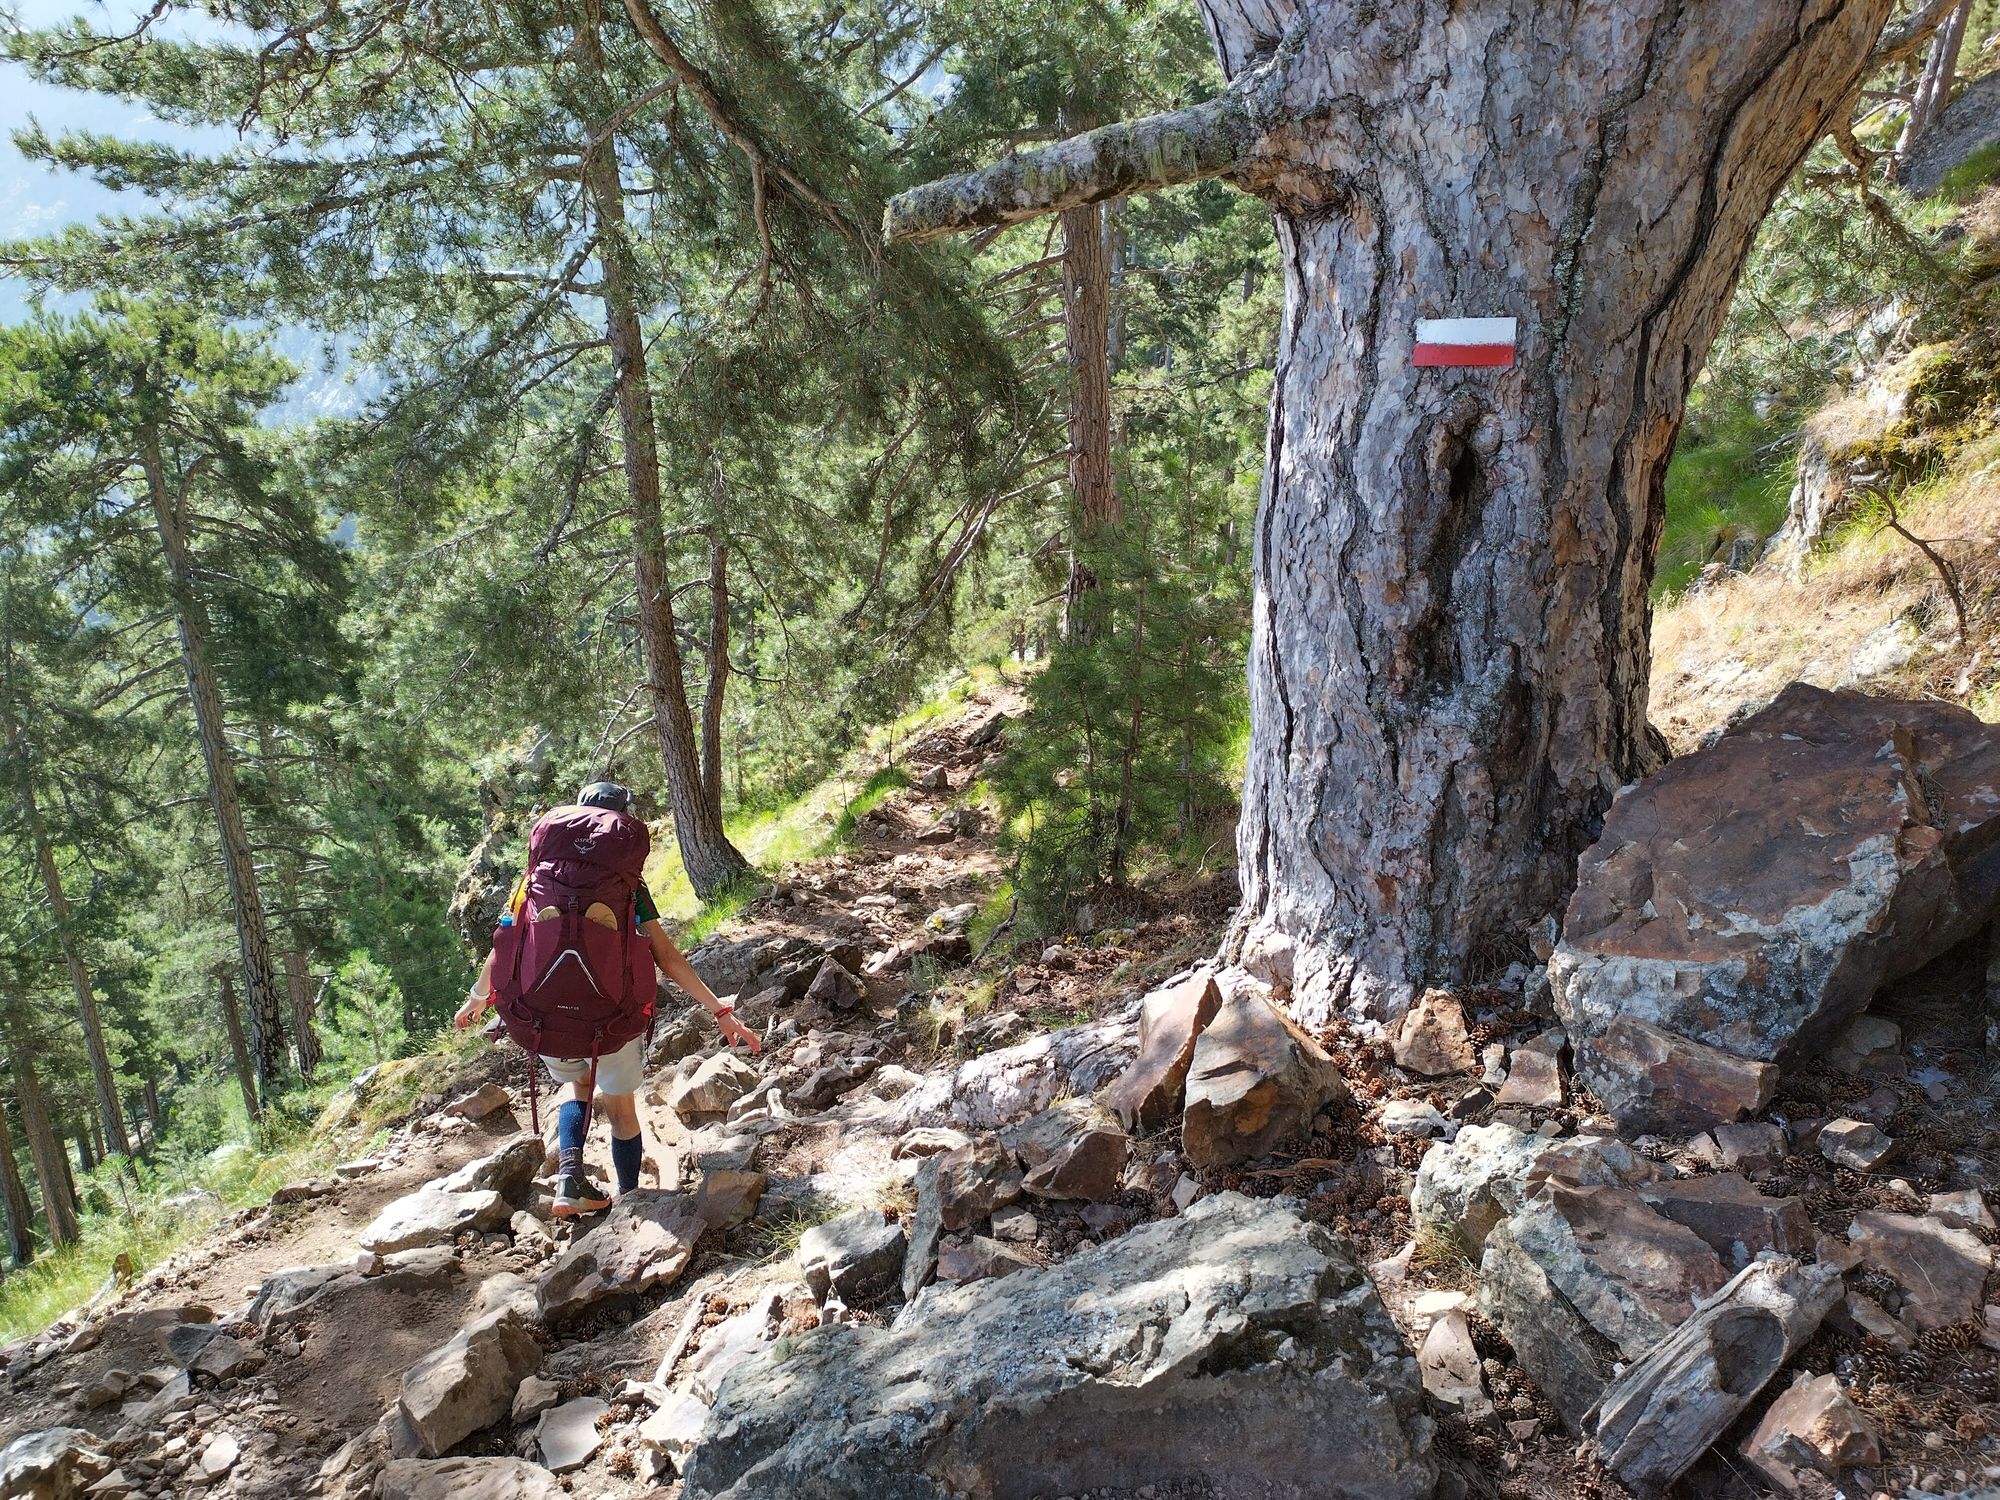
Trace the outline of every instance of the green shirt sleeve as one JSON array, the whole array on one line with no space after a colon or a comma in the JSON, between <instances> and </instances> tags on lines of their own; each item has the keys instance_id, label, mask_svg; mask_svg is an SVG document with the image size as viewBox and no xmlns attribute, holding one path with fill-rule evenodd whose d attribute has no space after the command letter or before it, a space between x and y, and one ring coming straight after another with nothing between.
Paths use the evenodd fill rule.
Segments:
<instances>
[{"instance_id":1,"label":"green shirt sleeve","mask_svg":"<svg viewBox=\"0 0 2000 1500\"><path fill-rule=\"evenodd\" d=\"M649 922L658 920L659 914L653 897L645 882L641 880L636 887L635 898L635 913L637 925L642 927Z\"/></svg>"}]
</instances>

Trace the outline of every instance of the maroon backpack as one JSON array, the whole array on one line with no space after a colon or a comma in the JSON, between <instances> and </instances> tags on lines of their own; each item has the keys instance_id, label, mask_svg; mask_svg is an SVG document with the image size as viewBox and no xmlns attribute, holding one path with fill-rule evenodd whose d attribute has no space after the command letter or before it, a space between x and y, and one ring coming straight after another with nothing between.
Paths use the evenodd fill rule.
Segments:
<instances>
[{"instance_id":1,"label":"maroon backpack","mask_svg":"<svg viewBox=\"0 0 2000 1500\"><path fill-rule=\"evenodd\" d=\"M650 943L636 931L635 895L650 848L650 833L642 820L608 809L571 805L552 809L537 822L530 836L528 865L521 909L495 931L492 987L494 1006L510 1037L536 1060L543 1056L592 1060L584 1089L586 1105L595 1087L597 1059L647 1031L653 1014L656 979ZM608 908L616 920L611 926L585 915L595 904ZM533 1082L537 1069L531 1060L531 1106L539 1129Z\"/></svg>"}]
</instances>

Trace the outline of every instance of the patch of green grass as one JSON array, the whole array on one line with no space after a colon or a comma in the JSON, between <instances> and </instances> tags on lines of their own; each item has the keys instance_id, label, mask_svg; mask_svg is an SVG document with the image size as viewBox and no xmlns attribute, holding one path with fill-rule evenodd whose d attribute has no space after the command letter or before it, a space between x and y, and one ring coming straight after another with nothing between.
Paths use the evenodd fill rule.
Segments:
<instances>
[{"instance_id":1,"label":"patch of green grass","mask_svg":"<svg viewBox=\"0 0 2000 1500\"><path fill-rule=\"evenodd\" d=\"M1943 176L1932 198L1952 204L1962 203L2000 176L2000 142L1993 142L1977 150Z\"/></svg>"},{"instance_id":2,"label":"patch of green grass","mask_svg":"<svg viewBox=\"0 0 2000 1500\"><path fill-rule=\"evenodd\" d=\"M1012 882L1003 880L983 900L978 911L967 926L967 935L974 953L981 952L997 928L1012 916L1017 924L1012 931L1018 932L1023 919L1017 909L1016 890Z\"/></svg>"},{"instance_id":3,"label":"patch of green grass","mask_svg":"<svg viewBox=\"0 0 2000 1500\"><path fill-rule=\"evenodd\" d=\"M836 846L850 842L862 818L872 811L894 792L911 784L911 778L900 766L889 765L876 771L853 798L846 803L836 823L830 842Z\"/></svg>"},{"instance_id":4,"label":"patch of green grass","mask_svg":"<svg viewBox=\"0 0 2000 1500\"><path fill-rule=\"evenodd\" d=\"M1766 539L1784 520L1793 480L1794 458L1791 445L1772 447L1773 431L1746 409L1721 422L1711 422L1698 438L1685 438L1673 455L1666 478L1666 517L1654 585L1655 596L1680 592L1699 574L1723 529L1742 525Z\"/></svg>"},{"instance_id":5,"label":"patch of green grass","mask_svg":"<svg viewBox=\"0 0 2000 1500\"><path fill-rule=\"evenodd\" d=\"M800 1200L788 1201L776 1215L758 1222L753 1233L753 1244L759 1262L775 1261L795 1254L800 1240L809 1229L830 1221L848 1210L849 1204L826 1195L812 1194Z\"/></svg>"}]
</instances>

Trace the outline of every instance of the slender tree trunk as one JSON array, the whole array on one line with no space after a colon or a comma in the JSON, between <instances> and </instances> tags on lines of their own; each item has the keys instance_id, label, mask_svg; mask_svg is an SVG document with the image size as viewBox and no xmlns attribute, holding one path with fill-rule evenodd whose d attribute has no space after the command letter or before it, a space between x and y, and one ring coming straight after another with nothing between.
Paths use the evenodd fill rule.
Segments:
<instances>
[{"instance_id":1,"label":"slender tree trunk","mask_svg":"<svg viewBox=\"0 0 2000 1500\"><path fill-rule=\"evenodd\" d=\"M668 786L677 840L693 890L706 901L750 871L749 863L727 838L718 809L705 795L696 731L685 684L667 564L654 409L639 302L640 292L626 236L626 217L613 131L605 133L584 164L585 187L595 207L600 241L601 291L611 352L633 539L638 621L654 725ZM585 25L579 36L602 67L594 25Z\"/></svg>"},{"instance_id":2,"label":"slender tree trunk","mask_svg":"<svg viewBox=\"0 0 2000 1500\"><path fill-rule=\"evenodd\" d=\"M729 675L729 614L731 602L728 581L728 548L719 531L712 531L709 540L710 565L709 582L710 616L707 649L707 682L702 707L701 724L703 795L720 823L723 768L722 735L726 688Z\"/></svg>"},{"instance_id":3,"label":"slender tree trunk","mask_svg":"<svg viewBox=\"0 0 2000 1500\"><path fill-rule=\"evenodd\" d=\"M98 1110L114 1150L129 1158L132 1148L117 1097L116 1076L109 1055L90 972L79 947L63 881L41 818L30 779L22 774L20 799L41 880L50 904L52 918L70 978L73 995L91 1069Z\"/></svg>"},{"instance_id":4,"label":"slender tree trunk","mask_svg":"<svg viewBox=\"0 0 2000 1500\"><path fill-rule=\"evenodd\" d=\"M144 1102L151 1138L156 1143L163 1122L157 1080L150 1077L145 1081Z\"/></svg>"},{"instance_id":5,"label":"slender tree trunk","mask_svg":"<svg viewBox=\"0 0 2000 1500\"><path fill-rule=\"evenodd\" d=\"M308 956L295 915L285 922L281 960L296 1064L301 1077L310 1082L324 1053L313 1022L315 1008ZM283 805L274 729L268 722L258 722L258 743L267 816L275 818ZM289 912L296 913L300 905L300 874L297 856L281 850L275 861L281 899Z\"/></svg>"},{"instance_id":6,"label":"slender tree trunk","mask_svg":"<svg viewBox=\"0 0 2000 1500\"><path fill-rule=\"evenodd\" d=\"M1658 763L1663 747L1647 726L1649 587L1662 520L1664 474L1685 406L1759 223L1778 189L1852 94L1893 0L1777 0L1751 7L1615 0L1582 11L1519 0L1476 0L1441 16L1338 0L1199 0L1230 85L1216 100L1090 134L897 197L885 217L892 235L915 239L1030 218L1146 188L1221 174L1270 202L1287 290L1253 559L1249 761L1238 847L1244 906L1231 948L1253 936L1292 944L1295 1011L1310 1025L1346 1012L1393 1017L1424 984L1455 984L1524 949L1524 925L1559 908L1615 789ZM1512 366L1420 369L1412 361L1419 318L1519 318Z\"/></svg>"},{"instance_id":7,"label":"slender tree trunk","mask_svg":"<svg viewBox=\"0 0 2000 1500\"><path fill-rule=\"evenodd\" d=\"M245 1102L247 1119L255 1122L262 1114L254 1071L232 979L226 971L219 975L220 1005L231 1050L233 1064Z\"/></svg>"},{"instance_id":8,"label":"slender tree trunk","mask_svg":"<svg viewBox=\"0 0 2000 1500\"><path fill-rule=\"evenodd\" d=\"M33 1210L20 1174L15 1144L8 1120L5 1101L0 1099L0 1213L4 1213L7 1251L12 1264L17 1267L27 1265L34 1256L32 1221Z\"/></svg>"},{"instance_id":9,"label":"slender tree trunk","mask_svg":"<svg viewBox=\"0 0 2000 1500\"><path fill-rule=\"evenodd\" d=\"M1961 0L1934 35L1896 150L1898 159L1905 159L1947 105L1956 79L1956 61L1962 46L1973 0Z\"/></svg>"},{"instance_id":10,"label":"slender tree trunk","mask_svg":"<svg viewBox=\"0 0 2000 1500\"><path fill-rule=\"evenodd\" d=\"M167 567L178 623L188 694L202 750L231 899L245 989L249 1000L257 1080L267 1091L284 1072L285 1048L280 999L272 963L266 921L252 849L243 818L235 757L228 743L221 695L208 655L209 618L194 578L194 569L176 501L170 493L156 433L148 432L143 438L142 463Z\"/></svg>"},{"instance_id":11,"label":"slender tree trunk","mask_svg":"<svg viewBox=\"0 0 2000 1500\"><path fill-rule=\"evenodd\" d=\"M41 1196L43 1213L52 1245L61 1246L75 1241L80 1233L73 1190L69 1182L66 1153L52 1125L28 1049L17 1036L11 1049L14 1077L21 1118Z\"/></svg>"},{"instance_id":12,"label":"slender tree trunk","mask_svg":"<svg viewBox=\"0 0 2000 1500\"><path fill-rule=\"evenodd\" d=\"M1093 204L1067 210L1060 215L1065 339L1071 382L1068 428L1070 482L1074 531L1065 607L1065 633L1071 640L1087 640L1093 628L1086 595L1098 585L1090 564L1091 546L1111 536L1122 519L1122 505L1113 479L1109 345L1110 323L1110 278L1101 205Z\"/></svg>"},{"instance_id":13,"label":"slender tree trunk","mask_svg":"<svg viewBox=\"0 0 2000 1500\"><path fill-rule=\"evenodd\" d=\"M75 1140L77 1169L86 1174L93 1169L97 1159L93 1153L93 1142L90 1122L87 1118L73 1125L67 1132ZM76 1197L74 1189L74 1175L71 1180L72 1195Z\"/></svg>"}]
</instances>

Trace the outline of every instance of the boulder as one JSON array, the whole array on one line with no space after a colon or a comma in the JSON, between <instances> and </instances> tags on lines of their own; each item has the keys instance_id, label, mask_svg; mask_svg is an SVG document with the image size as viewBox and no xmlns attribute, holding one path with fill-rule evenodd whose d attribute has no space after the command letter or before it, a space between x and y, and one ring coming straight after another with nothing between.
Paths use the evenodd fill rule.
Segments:
<instances>
[{"instance_id":1,"label":"boulder","mask_svg":"<svg viewBox=\"0 0 2000 1500\"><path fill-rule=\"evenodd\" d=\"M709 1408L702 1402L684 1393L672 1391L640 1425L637 1436L643 1452L656 1456L654 1472L659 1474L661 1461L678 1470L697 1444L707 1420Z\"/></svg>"},{"instance_id":2,"label":"boulder","mask_svg":"<svg viewBox=\"0 0 2000 1500\"><path fill-rule=\"evenodd\" d=\"M283 1330L326 1306L365 1289L374 1296L421 1295L435 1291L461 1276L460 1264L447 1247L436 1247L399 1252L386 1262L372 1251L364 1252L372 1264L365 1275L349 1261L280 1270L263 1282L245 1315L245 1321L267 1334Z\"/></svg>"},{"instance_id":3,"label":"boulder","mask_svg":"<svg viewBox=\"0 0 2000 1500\"><path fill-rule=\"evenodd\" d=\"M1322 1108L1346 1102L1347 1092L1335 1063L1322 1048L1254 989L1245 987L1228 995L1197 1040L1188 1077L1183 1115L1183 1152L1198 1169L1213 1170L1265 1155L1278 1146L1302 1137Z\"/></svg>"},{"instance_id":4,"label":"boulder","mask_svg":"<svg viewBox=\"0 0 2000 1500\"><path fill-rule=\"evenodd\" d=\"M112 1460L95 1450L96 1439L88 1432L69 1426L27 1432L0 1449L0 1500L74 1500L113 1470Z\"/></svg>"},{"instance_id":5,"label":"boulder","mask_svg":"<svg viewBox=\"0 0 2000 1500\"><path fill-rule=\"evenodd\" d=\"M835 1011L852 1011L864 1004L867 994L860 980L836 958L829 956L822 961L805 993L805 1000Z\"/></svg>"},{"instance_id":6,"label":"boulder","mask_svg":"<svg viewBox=\"0 0 2000 1500\"><path fill-rule=\"evenodd\" d=\"M1420 1373L1425 1390L1437 1400L1475 1417L1491 1411L1469 1319L1463 1310L1452 1309L1433 1319L1417 1354Z\"/></svg>"},{"instance_id":7,"label":"boulder","mask_svg":"<svg viewBox=\"0 0 2000 1500\"><path fill-rule=\"evenodd\" d=\"M906 1127L947 1125L968 1130L1000 1128L1026 1118L1067 1097L1090 1097L1127 1067L1135 1054L1137 1025L1128 1015L1042 1033L1018 1044L983 1053L949 1072L930 1074L898 1102L900 1123Z\"/></svg>"},{"instance_id":8,"label":"boulder","mask_svg":"<svg viewBox=\"0 0 2000 1500\"><path fill-rule=\"evenodd\" d=\"M547 1469L522 1459L492 1458L454 1458L436 1461L397 1458L381 1469L373 1494L376 1500L571 1500L568 1494Z\"/></svg>"},{"instance_id":9,"label":"boulder","mask_svg":"<svg viewBox=\"0 0 2000 1500\"><path fill-rule=\"evenodd\" d=\"M1870 1211L1856 1214L1848 1231L1849 1241L1859 1253L1862 1265L1895 1281L1904 1291L1903 1319L1923 1333L1976 1319L1982 1306L1985 1281L1991 1266L1991 1251L1971 1229L1933 1217Z\"/></svg>"},{"instance_id":10,"label":"boulder","mask_svg":"<svg viewBox=\"0 0 2000 1500\"><path fill-rule=\"evenodd\" d=\"M1397 1066L1431 1078L1469 1070L1476 1065L1477 1058L1459 1002L1446 991L1431 988L1421 994L1404 1018L1394 1041L1393 1054Z\"/></svg>"},{"instance_id":11,"label":"boulder","mask_svg":"<svg viewBox=\"0 0 2000 1500\"><path fill-rule=\"evenodd\" d=\"M789 1101L794 1107L809 1111L822 1110L834 1103L838 1098L873 1075L881 1067L881 1059L872 1053L835 1058L814 1070L805 1081L790 1092Z\"/></svg>"},{"instance_id":12,"label":"boulder","mask_svg":"<svg viewBox=\"0 0 2000 1500\"><path fill-rule=\"evenodd\" d=\"M823 1500L941 1500L960 1495L1068 1495L1191 1486L1220 1500L1326 1497L1413 1500L1431 1496L1437 1477L1415 1364L1347 1241L1275 1204L1224 1193L1048 1268L929 1293L890 1330L842 1323L792 1336L786 1357L745 1363L727 1381L683 1476L685 1500L742 1500L795 1493Z\"/></svg>"},{"instance_id":13,"label":"boulder","mask_svg":"<svg viewBox=\"0 0 2000 1500\"><path fill-rule=\"evenodd\" d=\"M1612 1375L1615 1350L1593 1330L1534 1260L1515 1240L1509 1224L1501 1223L1486 1236L1480 1266L1479 1306L1484 1315L1497 1325L1514 1349L1518 1365L1554 1403L1567 1431L1578 1433L1588 1412L1595 1406Z\"/></svg>"},{"instance_id":14,"label":"boulder","mask_svg":"<svg viewBox=\"0 0 2000 1500\"><path fill-rule=\"evenodd\" d=\"M519 1204L525 1197L543 1165L546 1149L539 1136L522 1131L496 1151L468 1163L441 1180L439 1186L450 1192L494 1191L511 1204Z\"/></svg>"},{"instance_id":15,"label":"boulder","mask_svg":"<svg viewBox=\"0 0 2000 1500\"><path fill-rule=\"evenodd\" d=\"M782 1298L775 1293L758 1298L743 1310L704 1330L699 1348L688 1360L687 1369L692 1389L698 1397L712 1403L730 1374L770 1348L774 1340L773 1320L782 1308Z\"/></svg>"},{"instance_id":16,"label":"boulder","mask_svg":"<svg viewBox=\"0 0 2000 1500\"><path fill-rule=\"evenodd\" d=\"M755 1067L732 1051L723 1051L706 1060L670 1088L665 1102L685 1125L696 1126L718 1123L725 1119L731 1105L754 1089L760 1083L760 1075Z\"/></svg>"},{"instance_id":17,"label":"boulder","mask_svg":"<svg viewBox=\"0 0 2000 1500\"><path fill-rule=\"evenodd\" d=\"M1557 1011L1579 1047L1579 1068L1589 1077L1620 1072L1592 1055L1600 1037L1622 1018L1749 1062L1785 1063L1831 1041L1885 982L1912 971L1979 929L1992 915L2000 871L2000 731L1951 704L1887 700L1793 684L1762 711L1615 798L1598 841L1585 855L1549 972ZM1742 1092L1730 1087L1721 1096L1734 1107Z\"/></svg>"},{"instance_id":18,"label":"boulder","mask_svg":"<svg viewBox=\"0 0 2000 1500\"><path fill-rule=\"evenodd\" d=\"M491 1190L455 1192L434 1181L388 1204L358 1236L361 1248L384 1256L397 1251L451 1243L462 1231L485 1232L505 1227L513 1211L501 1194Z\"/></svg>"},{"instance_id":19,"label":"boulder","mask_svg":"<svg viewBox=\"0 0 2000 1500\"><path fill-rule=\"evenodd\" d=\"M1136 1056L1105 1093L1104 1101L1127 1130L1148 1135L1171 1124L1181 1114L1186 1083L1198 1036L1212 1020L1222 1001L1212 970L1200 968L1146 995L1141 1002Z\"/></svg>"},{"instance_id":20,"label":"boulder","mask_svg":"<svg viewBox=\"0 0 2000 1500\"><path fill-rule=\"evenodd\" d=\"M390 1431L391 1449L403 1457L442 1458L467 1437L510 1414L520 1382L538 1368L543 1354L524 1305L531 1299L521 1295L470 1322L445 1343L416 1362L404 1376Z\"/></svg>"},{"instance_id":21,"label":"boulder","mask_svg":"<svg viewBox=\"0 0 2000 1500\"><path fill-rule=\"evenodd\" d=\"M1718 1164L1731 1171L1753 1174L1780 1169L1791 1152L1783 1127L1768 1122L1717 1125L1712 1133L1716 1145Z\"/></svg>"},{"instance_id":22,"label":"boulder","mask_svg":"<svg viewBox=\"0 0 2000 1500\"><path fill-rule=\"evenodd\" d=\"M1833 1375L1799 1374L1790 1388L1772 1404L1740 1450L1749 1463L1780 1492L1794 1493L1802 1488L1802 1471L1814 1470L1830 1479L1839 1479L1843 1470L1859 1465L1874 1466L1882 1461L1879 1438L1870 1420L1847 1396Z\"/></svg>"},{"instance_id":23,"label":"boulder","mask_svg":"<svg viewBox=\"0 0 2000 1500\"><path fill-rule=\"evenodd\" d=\"M998 1140L988 1136L966 1147L933 1159L936 1165L935 1187L939 1221L945 1231L957 1231L988 1217L996 1208L1015 1201L1020 1196L1022 1177L1017 1165Z\"/></svg>"},{"instance_id":24,"label":"boulder","mask_svg":"<svg viewBox=\"0 0 2000 1500\"><path fill-rule=\"evenodd\" d=\"M1723 1122L1737 1122L1766 1108L1775 1092L1780 1070L1772 1064L1746 1059L1628 1016L1615 1019L1601 1032L1580 1042L1576 1050L1578 1073L1625 1131L1639 1133L1651 1131L1684 1132Z\"/></svg>"},{"instance_id":25,"label":"boulder","mask_svg":"<svg viewBox=\"0 0 2000 1500\"><path fill-rule=\"evenodd\" d=\"M1581 1316L1629 1359L1642 1354L1693 1313L1697 1300L1718 1291L1728 1276L1718 1255L1695 1232L1651 1210L1632 1188L1600 1185L1577 1187L1552 1181L1543 1184L1509 1223L1517 1242Z\"/></svg>"},{"instance_id":26,"label":"boulder","mask_svg":"<svg viewBox=\"0 0 2000 1500\"><path fill-rule=\"evenodd\" d=\"M1412 1192L1412 1217L1418 1232L1444 1233L1455 1239L1467 1253L1477 1258L1491 1230L1521 1206L1527 1178L1546 1143L1504 1121L1463 1128L1452 1142L1427 1150L1419 1166Z\"/></svg>"},{"instance_id":27,"label":"boulder","mask_svg":"<svg viewBox=\"0 0 2000 1500\"><path fill-rule=\"evenodd\" d=\"M799 1240L797 1255L803 1275L816 1300L824 1303L831 1294L846 1304L863 1304L880 1298L895 1286L904 1263L907 1241L901 1226L886 1221L876 1209L859 1208L807 1230Z\"/></svg>"},{"instance_id":28,"label":"boulder","mask_svg":"<svg viewBox=\"0 0 2000 1500\"><path fill-rule=\"evenodd\" d=\"M682 1193L642 1188L621 1197L602 1222L574 1242L546 1271L537 1286L537 1304L543 1317L555 1324L611 1298L630 1296L672 1282L686 1268L705 1227L693 1200Z\"/></svg>"}]
</instances>

